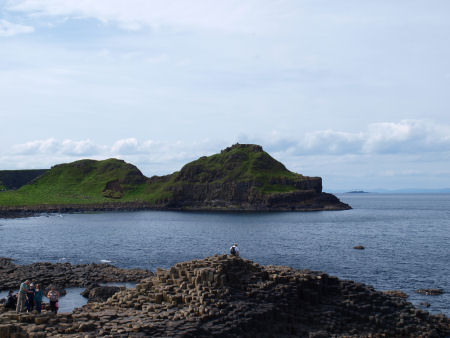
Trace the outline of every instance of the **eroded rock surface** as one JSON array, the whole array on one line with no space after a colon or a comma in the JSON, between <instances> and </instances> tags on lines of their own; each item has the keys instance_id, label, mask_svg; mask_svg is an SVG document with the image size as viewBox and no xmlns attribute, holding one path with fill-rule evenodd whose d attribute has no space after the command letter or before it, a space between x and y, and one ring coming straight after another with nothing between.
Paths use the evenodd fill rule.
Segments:
<instances>
[{"instance_id":1,"label":"eroded rock surface","mask_svg":"<svg viewBox=\"0 0 450 338\"><path fill-rule=\"evenodd\" d=\"M115 294L105 302L90 303L69 314L18 315L12 312L0 314L0 333L1 337L24 336L83 336L92 337L103 336L118 337L161 336L180 337L443 337L450 335L450 320L443 315L435 316L415 308L403 299L375 291L372 287L351 281L341 280L323 273L277 266L262 266L247 260L226 255L221 255L176 264L168 270L158 270L156 275L142 280L135 289L123 290Z\"/></svg>"},{"instance_id":2,"label":"eroded rock surface","mask_svg":"<svg viewBox=\"0 0 450 338\"><path fill-rule=\"evenodd\" d=\"M123 269L115 267L109 264L98 264L94 263L88 264L73 265L69 263L34 263L27 265L16 265L8 258L0 258L0 290L18 289L21 282L27 279L31 280L36 283L40 283L45 288L52 284L62 289L69 287L85 287L93 283L139 281L154 274L149 271L140 269Z\"/></svg>"}]
</instances>

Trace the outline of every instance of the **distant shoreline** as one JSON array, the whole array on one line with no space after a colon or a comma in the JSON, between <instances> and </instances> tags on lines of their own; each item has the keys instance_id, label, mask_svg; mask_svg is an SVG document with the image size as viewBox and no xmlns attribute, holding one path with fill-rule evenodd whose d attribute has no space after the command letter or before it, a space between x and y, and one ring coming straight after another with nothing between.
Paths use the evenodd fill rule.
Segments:
<instances>
[{"instance_id":1,"label":"distant shoreline","mask_svg":"<svg viewBox=\"0 0 450 338\"><path fill-rule=\"evenodd\" d=\"M359 190L356 191L349 191L345 193L350 194L365 194L370 193L365 191Z\"/></svg>"},{"instance_id":2,"label":"distant shoreline","mask_svg":"<svg viewBox=\"0 0 450 338\"><path fill-rule=\"evenodd\" d=\"M32 217L44 214L62 214L75 213L98 212L112 212L119 211L123 212L144 211L176 211L187 212L191 211L198 212L288 212L286 211L295 212L330 211L348 210L352 208L345 204L332 206L328 205L321 207L315 206L299 208L293 208L241 207L237 206L215 207L208 206L202 207L177 207L155 206L154 204L139 202L124 202L122 203L83 204L46 205L0 207L0 218L19 218Z\"/></svg>"},{"instance_id":3,"label":"distant shoreline","mask_svg":"<svg viewBox=\"0 0 450 338\"><path fill-rule=\"evenodd\" d=\"M419 194L417 195L424 194L450 194L450 190L432 190L420 191L416 190L412 191L400 190L372 191L360 191L362 192L355 191L357 192L349 191L335 191L331 190L330 193L339 195L344 194L356 194L360 193L367 194L384 194L388 195L399 194Z\"/></svg>"}]
</instances>

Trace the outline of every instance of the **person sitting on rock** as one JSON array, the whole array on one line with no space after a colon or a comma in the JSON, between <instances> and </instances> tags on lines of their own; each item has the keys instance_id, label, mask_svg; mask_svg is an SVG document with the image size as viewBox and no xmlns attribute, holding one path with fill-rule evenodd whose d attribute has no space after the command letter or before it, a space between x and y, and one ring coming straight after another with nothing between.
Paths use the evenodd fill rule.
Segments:
<instances>
[{"instance_id":1,"label":"person sitting on rock","mask_svg":"<svg viewBox=\"0 0 450 338\"><path fill-rule=\"evenodd\" d=\"M239 249L237 245L237 243L234 243L232 247L230 249L230 254L233 256L239 256Z\"/></svg>"},{"instance_id":2,"label":"person sitting on rock","mask_svg":"<svg viewBox=\"0 0 450 338\"><path fill-rule=\"evenodd\" d=\"M47 297L50 301L50 310L56 314L58 310L58 302L60 295L58 291L57 292L54 286L52 286L50 291L48 292Z\"/></svg>"},{"instance_id":3,"label":"person sitting on rock","mask_svg":"<svg viewBox=\"0 0 450 338\"><path fill-rule=\"evenodd\" d=\"M7 300L5 304L5 308L13 310L16 308L17 298L17 297L18 296L14 295L13 290L9 290Z\"/></svg>"}]
</instances>

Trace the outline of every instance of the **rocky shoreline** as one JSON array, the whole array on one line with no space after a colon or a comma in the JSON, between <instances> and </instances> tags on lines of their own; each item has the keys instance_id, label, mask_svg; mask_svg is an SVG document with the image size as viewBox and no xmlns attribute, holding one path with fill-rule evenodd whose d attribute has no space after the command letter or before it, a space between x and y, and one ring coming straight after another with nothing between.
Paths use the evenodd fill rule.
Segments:
<instances>
[{"instance_id":1,"label":"rocky shoreline","mask_svg":"<svg viewBox=\"0 0 450 338\"><path fill-rule=\"evenodd\" d=\"M86 287L94 283L123 282L127 282L131 281L136 282L153 275L150 271L139 269L124 269L115 267L109 264L98 264L94 263L86 264L73 265L69 263L56 263L40 262L27 265L15 265L10 258L0 258L0 290L18 289L20 283L28 279L41 284L45 287L53 285L61 289L72 287Z\"/></svg>"},{"instance_id":2,"label":"rocky shoreline","mask_svg":"<svg viewBox=\"0 0 450 338\"><path fill-rule=\"evenodd\" d=\"M448 337L450 333L450 320L443 315L431 315L427 312L417 309L403 298L377 291L370 286L337 278L324 273L279 266L262 266L251 261L227 255L216 255L205 259L179 263L167 270L159 269L155 275L143 278L135 289L120 290L104 302L91 302L69 314L18 314L0 309L0 337L44 337L49 336L72 337L96 337L100 336L119 337L167 336L174 337L400 337ZM70 285L79 284L81 280L72 283L69 277L60 277ZM100 279L101 272L88 276Z\"/></svg>"},{"instance_id":3,"label":"rocky shoreline","mask_svg":"<svg viewBox=\"0 0 450 338\"><path fill-rule=\"evenodd\" d=\"M133 211L155 210L162 211L193 211L216 212L260 212L283 211L330 211L347 210L352 208L350 206L342 202L334 204L330 204L314 203L295 208L291 206L280 206L273 208L261 206L225 204L209 205L206 206L198 205L179 207L155 206L155 204L139 202L118 202L91 204L66 204L23 206L0 206L0 218L17 218L39 216L37 215L56 213L60 214L69 213L99 212L120 211L126 212ZM323 193L325 200L330 199L329 194Z\"/></svg>"}]
</instances>

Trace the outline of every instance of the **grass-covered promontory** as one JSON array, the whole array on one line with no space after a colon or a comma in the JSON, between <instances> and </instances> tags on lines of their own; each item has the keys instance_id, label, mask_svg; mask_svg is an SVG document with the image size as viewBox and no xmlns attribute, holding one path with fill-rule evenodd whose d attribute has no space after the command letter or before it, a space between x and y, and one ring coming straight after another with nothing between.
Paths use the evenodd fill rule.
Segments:
<instances>
[{"instance_id":1,"label":"grass-covered promontory","mask_svg":"<svg viewBox=\"0 0 450 338\"><path fill-rule=\"evenodd\" d=\"M5 191L0 194L0 205L25 205L58 204L74 203L78 204L91 203L99 203L115 199L120 199L129 200L137 194L140 187L144 185L147 179L136 167L121 160L114 159L102 160L104 161L88 160L81 160L70 163L57 165L53 167L38 178L16 190L12 191Z\"/></svg>"},{"instance_id":2,"label":"grass-covered promontory","mask_svg":"<svg viewBox=\"0 0 450 338\"><path fill-rule=\"evenodd\" d=\"M133 165L117 159L110 159L101 161L91 160L81 160L71 163L56 165L31 182L13 191L0 191L0 207L22 207L66 205L119 205L136 203L146 207L178 209L236 210L285 209L299 210L320 208L319 204L325 201L329 206L341 202L330 201L328 196L324 199L320 177L307 177L290 171L281 163L275 160L258 145L237 144L223 150L219 153L211 156L205 156L187 164L179 171L166 176L154 176L148 179ZM337 209L344 209L341 204Z\"/></svg>"}]
</instances>

